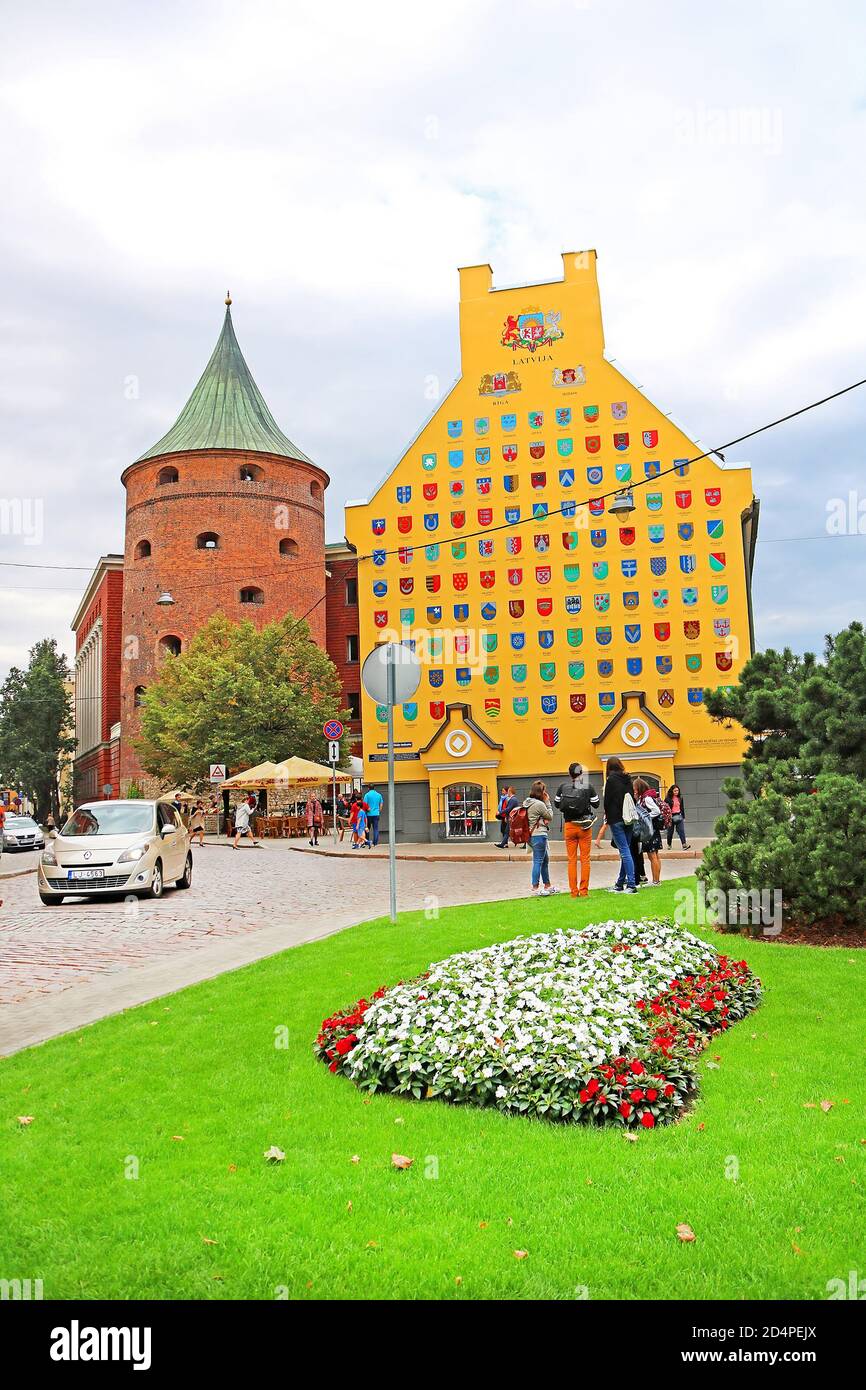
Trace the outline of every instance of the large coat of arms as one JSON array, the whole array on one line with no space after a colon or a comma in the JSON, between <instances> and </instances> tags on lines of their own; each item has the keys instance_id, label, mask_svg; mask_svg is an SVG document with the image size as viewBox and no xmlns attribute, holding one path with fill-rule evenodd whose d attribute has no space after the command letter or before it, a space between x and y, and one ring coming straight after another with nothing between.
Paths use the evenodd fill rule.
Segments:
<instances>
[{"instance_id":1,"label":"large coat of arms","mask_svg":"<svg viewBox=\"0 0 866 1390\"><path fill-rule=\"evenodd\" d=\"M560 326L561 311L546 312L529 310L515 315L507 315L501 338L501 345L516 351L528 351L533 354L538 348L549 346L563 338L564 333Z\"/></svg>"}]
</instances>

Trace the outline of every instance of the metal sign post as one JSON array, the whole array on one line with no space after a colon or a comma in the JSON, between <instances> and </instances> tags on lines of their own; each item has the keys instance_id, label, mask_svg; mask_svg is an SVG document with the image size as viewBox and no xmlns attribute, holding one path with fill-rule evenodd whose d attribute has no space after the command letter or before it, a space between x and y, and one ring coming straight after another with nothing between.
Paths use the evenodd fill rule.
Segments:
<instances>
[{"instance_id":1,"label":"metal sign post","mask_svg":"<svg viewBox=\"0 0 866 1390\"><path fill-rule=\"evenodd\" d=\"M397 915L395 771L393 706L408 701L418 688L421 674L420 663L412 648L405 643L389 642L376 647L367 655L362 670L362 681L366 693L378 703L387 706L389 880L390 920L394 924Z\"/></svg>"},{"instance_id":2,"label":"metal sign post","mask_svg":"<svg viewBox=\"0 0 866 1390\"><path fill-rule=\"evenodd\" d=\"M334 843L336 847L338 832L337 815L336 770L340 757L340 740L344 731L344 727L340 720L332 719L325 722L323 726L323 735L328 741L328 756L332 771L332 811Z\"/></svg>"}]
</instances>

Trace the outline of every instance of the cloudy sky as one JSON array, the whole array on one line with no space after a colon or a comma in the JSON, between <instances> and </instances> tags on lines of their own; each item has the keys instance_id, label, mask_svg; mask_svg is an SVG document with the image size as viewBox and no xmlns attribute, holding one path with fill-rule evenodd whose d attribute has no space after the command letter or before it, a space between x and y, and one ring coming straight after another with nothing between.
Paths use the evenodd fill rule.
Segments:
<instances>
[{"instance_id":1,"label":"cloudy sky","mask_svg":"<svg viewBox=\"0 0 866 1390\"><path fill-rule=\"evenodd\" d=\"M171 425L212 351L229 287L240 344L280 426L330 473L328 539L342 536L342 503L374 487L428 414L431 376L447 391L458 370L456 267L490 260L497 286L561 275L560 251L597 248L608 353L709 447L866 376L866 79L863 68L866 16L857 1L696 4L691 0L531 0L333 3L31 2L5 8L0 73L3 280L0 313L1 676L40 637L53 634L71 652L70 618L95 559L122 546L122 469ZM755 590L758 644L805 649L864 612L866 535L828 536L827 507L834 499L865 498L866 388L728 454L728 462L751 461L762 510Z\"/></svg>"}]
</instances>

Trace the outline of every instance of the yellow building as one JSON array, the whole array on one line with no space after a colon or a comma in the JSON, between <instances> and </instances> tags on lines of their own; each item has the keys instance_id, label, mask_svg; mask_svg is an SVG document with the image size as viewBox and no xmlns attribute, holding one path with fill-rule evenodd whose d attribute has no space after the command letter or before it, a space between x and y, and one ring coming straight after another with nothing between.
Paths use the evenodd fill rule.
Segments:
<instances>
[{"instance_id":1,"label":"yellow building","mask_svg":"<svg viewBox=\"0 0 866 1390\"><path fill-rule=\"evenodd\" d=\"M758 510L748 466L725 466L714 458L687 463L703 451L605 357L595 251L564 254L562 280L495 290L488 264L460 270L461 376L390 474L369 499L346 506L347 539L357 552L361 658L382 639L412 642L422 662L422 682L414 700L395 711L398 836L405 839L494 835L498 792L508 783L522 791L537 776L555 788L572 760L580 760L600 784L606 759L616 756L664 790L676 780L683 790L690 833L708 833L723 807L720 781L737 770L743 743L738 731L713 724L702 705L704 688L731 683L753 650L750 586ZM380 787L385 775L385 709L362 697L365 778ZM630 489L634 511L617 511L620 491Z\"/></svg>"}]
</instances>

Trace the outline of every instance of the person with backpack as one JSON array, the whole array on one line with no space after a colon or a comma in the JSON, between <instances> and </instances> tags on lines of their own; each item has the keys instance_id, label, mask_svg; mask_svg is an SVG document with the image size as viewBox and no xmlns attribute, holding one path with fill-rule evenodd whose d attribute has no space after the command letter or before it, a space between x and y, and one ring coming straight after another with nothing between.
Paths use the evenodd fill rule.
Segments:
<instances>
[{"instance_id":1,"label":"person with backpack","mask_svg":"<svg viewBox=\"0 0 866 1390\"><path fill-rule=\"evenodd\" d=\"M522 808L525 812L529 823L528 827L533 858L531 874L531 896L547 896L552 895L557 891L551 886L549 870L549 828L553 818L553 811L545 784L539 779L532 783L529 796L524 800Z\"/></svg>"},{"instance_id":2,"label":"person with backpack","mask_svg":"<svg viewBox=\"0 0 866 1390\"><path fill-rule=\"evenodd\" d=\"M319 835L323 828L324 822L324 814L322 804L315 791L308 796L305 811L305 817L308 835L308 841L311 847L317 847Z\"/></svg>"},{"instance_id":3,"label":"person with backpack","mask_svg":"<svg viewBox=\"0 0 866 1390\"><path fill-rule=\"evenodd\" d=\"M637 893L634 864L631 849L632 827L637 816L632 791L632 783L620 758L612 757L607 760L604 790L604 808L605 824L609 827L612 840L620 855L620 868L616 882L611 892ZM598 833L600 838L603 826Z\"/></svg>"},{"instance_id":4,"label":"person with backpack","mask_svg":"<svg viewBox=\"0 0 866 1390\"><path fill-rule=\"evenodd\" d=\"M496 845L500 848L507 848L509 843L510 817L513 810L520 804L512 786L505 786L502 791L499 802L497 817L499 821L502 835L501 839Z\"/></svg>"},{"instance_id":5,"label":"person with backpack","mask_svg":"<svg viewBox=\"0 0 866 1390\"><path fill-rule=\"evenodd\" d=\"M587 896L590 876L590 859L593 823L600 804L599 794L591 787L581 763L575 762L569 766L569 782L562 783L555 793L554 804L563 816L563 825L568 864L568 879L572 897ZM580 859L580 880L578 885L577 865L578 855Z\"/></svg>"},{"instance_id":6,"label":"person with backpack","mask_svg":"<svg viewBox=\"0 0 866 1390\"><path fill-rule=\"evenodd\" d=\"M667 834L667 847L671 848L674 831L678 834L683 849L687 850L691 848L686 839L685 820L685 802L678 784L672 784L665 797L665 801L670 809L671 817L669 823L665 817L665 826Z\"/></svg>"},{"instance_id":7,"label":"person with backpack","mask_svg":"<svg viewBox=\"0 0 866 1390\"><path fill-rule=\"evenodd\" d=\"M636 882L647 883L644 868L644 853L649 859L653 882L647 886L658 886L660 882L661 829L663 821L659 794L640 776L634 783L634 798L639 819L635 824L635 833L633 837L633 854L635 858Z\"/></svg>"}]
</instances>

